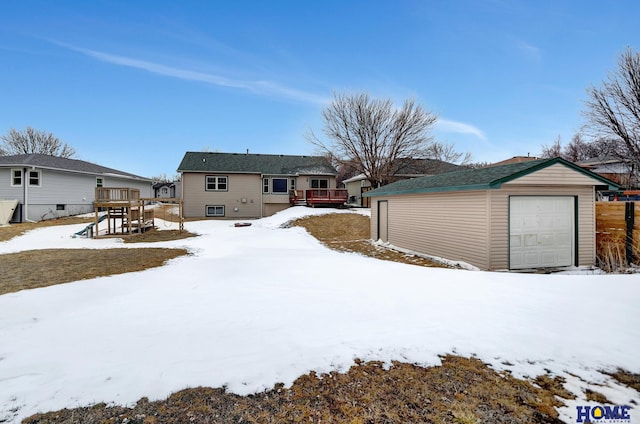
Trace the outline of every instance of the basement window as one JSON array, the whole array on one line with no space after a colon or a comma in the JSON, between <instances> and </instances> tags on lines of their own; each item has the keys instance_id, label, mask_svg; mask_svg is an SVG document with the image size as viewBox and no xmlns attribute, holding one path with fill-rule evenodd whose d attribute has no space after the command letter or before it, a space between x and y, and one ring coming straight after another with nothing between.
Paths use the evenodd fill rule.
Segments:
<instances>
[{"instance_id":1,"label":"basement window","mask_svg":"<svg viewBox=\"0 0 640 424\"><path fill-rule=\"evenodd\" d=\"M63 204L57 204L56 206L56 210L59 211L64 211L65 209L65 205Z\"/></svg>"},{"instance_id":2,"label":"basement window","mask_svg":"<svg viewBox=\"0 0 640 424\"><path fill-rule=\"evenodd\" d=\"M207 205L206 208L206 216L209 217L224 217L225 215L225 206L221 205Z\"/></svg>"}]
</instances>

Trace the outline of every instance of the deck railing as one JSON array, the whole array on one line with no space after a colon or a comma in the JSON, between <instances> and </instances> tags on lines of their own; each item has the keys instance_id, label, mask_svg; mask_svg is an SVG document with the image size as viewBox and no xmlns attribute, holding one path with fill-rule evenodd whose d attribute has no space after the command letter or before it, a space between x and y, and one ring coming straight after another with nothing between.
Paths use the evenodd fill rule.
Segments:
<instances>
[{"instance_id":1,"label":"deck railing","mask_svg":"<svg viewBox=\"0 0 640 424\"><path fill-rule=\"evenodd\" d=\"M95 190L95 198L96 202L126 201L133 202L138 202L140 199L140 190L132 188L119 188L97 187Z\"/></svg>"},{"instance_id":2,"label":"deck railing","mask_svg":"<svg viewBox=\"0 0 640 424\"><path fill-rule=\"evenodd\" d=\"M305 196L307 204L311 205L316 204L342 204L347 202L348 198L348 191L345 189L307 189L305 192Z\"/></svg>"}]
</instances>

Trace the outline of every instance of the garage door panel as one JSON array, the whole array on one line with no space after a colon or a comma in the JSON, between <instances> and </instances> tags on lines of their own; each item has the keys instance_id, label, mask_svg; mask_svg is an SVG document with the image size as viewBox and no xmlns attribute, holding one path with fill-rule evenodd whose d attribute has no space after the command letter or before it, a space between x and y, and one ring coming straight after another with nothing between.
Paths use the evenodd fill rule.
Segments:
<instances>
[{"instance_id":1,"label":"garage door panel","mask_svg":"<svg viewBox=\"0 0 640 424\"><path fill-rule=\"evenodd\" d=\"M510 201L509 223L510 229L510 268L515 269L568 266L573 264L574 252L575 229L574 198L570 196L511 196Z\"/></svg>"}]
</instances>

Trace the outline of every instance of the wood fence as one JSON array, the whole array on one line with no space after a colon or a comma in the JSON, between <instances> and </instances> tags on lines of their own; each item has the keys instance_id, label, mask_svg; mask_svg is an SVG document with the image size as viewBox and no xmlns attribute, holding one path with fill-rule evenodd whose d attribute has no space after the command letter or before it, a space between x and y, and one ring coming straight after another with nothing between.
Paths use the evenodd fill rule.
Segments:
<instances>
[{"instance_id":1,"label":"wood fence","mask_svg":"<svg viewBox=\"0 0 640 424\"><path fill-rule=\"evenodd\" d=\"M598 258L601 260L614 252L627 264L636 263L640 262L640 202L629 202L605 201L603 202L596 202L596 246Z\"/></svg>"}]
</instances>

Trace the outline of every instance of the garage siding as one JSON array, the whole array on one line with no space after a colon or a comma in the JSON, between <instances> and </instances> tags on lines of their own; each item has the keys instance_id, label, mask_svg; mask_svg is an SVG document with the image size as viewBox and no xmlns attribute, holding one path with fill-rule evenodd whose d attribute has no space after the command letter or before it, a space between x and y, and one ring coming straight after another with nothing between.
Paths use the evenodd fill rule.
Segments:
<instances>
[{"instance_id":1,"label":"garage siding","mask_svg":"<svg viewBox=\"0 0 640 424\"><path fill-rule=\"evenodd\" d=\"M378 239L377 228L377 201L388 200L388 239L390 244L400 247L452 260L464 261L482 268L488 268L488 228L487 209L488 195L484 190L452 193L434 193L426 195L412 195L381 197L374 198L372 204L372 212L371 229L374 239Z\"/></svg>"},{"instance_id":2,"label":"garage siding","mask_svg":"<svg viewBox=\"0 0 640 424\"><path fill-rule=\"evenodd\" d=\"M509 196L578 196L578 201L578 239L576 244L578 251L578 266L591 266L595 264L595 194L593 186L585 187L576 186L568 187L557 186L551 187L534 187L511 183L503 184L502 190L490 190L491 202L491 232L492 236L490 241L491 257L490 270L509 269L509 251L508 247L509 227Z\"/></svg>"},{"instance_id":3,"label":"garage siding","mask_svg":"<svg viewBox=\"0 0 640 424\"><path fill-rule=\"evenodd\" d=\"M510 185L536 185L540 186L557 185L566 186L570 185L581 186L602 185L602 182L589 176L578 172L561 164L555 164L548 167L516 179L508 183Z\"/></svg>"}]
</instances>

